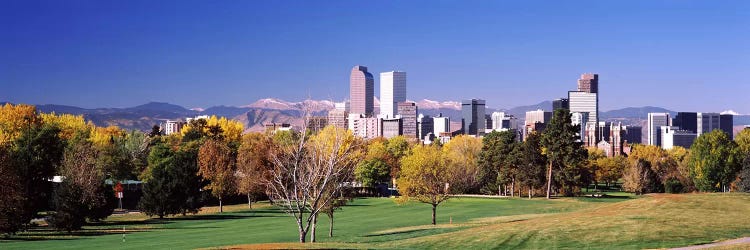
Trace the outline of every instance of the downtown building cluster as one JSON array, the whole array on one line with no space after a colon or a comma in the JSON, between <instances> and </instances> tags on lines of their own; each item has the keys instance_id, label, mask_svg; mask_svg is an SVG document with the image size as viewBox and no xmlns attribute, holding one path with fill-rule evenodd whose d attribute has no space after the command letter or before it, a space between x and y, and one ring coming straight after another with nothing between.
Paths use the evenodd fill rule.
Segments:
<instances>
[{"instance_id":1,"label":"downtown building cluster","mask_svg":"<svg viewBox=\"0 0 750 250\"><path fill-rule=\"evenodd\" d=\"M648 126L648 144L661 147L665 149L670 149L676 146L688 148L692 145L696 138L703 134L716 130L721 130L727 134L733 140L733 123L734 119L733 115L729 114L694 112L679 112L673 117L668 113L649 113L647 122Z\"/></svg>"},{"instance_id":2,"label":"downtown building cluster","mask_svg":"<svg viewBox=\"0 0 750 250\"><path fill-rule=\"evenodd\" d=\"M733 123L732 115L713 113L679 112L673 120L668 113L649 113L647 119L646 141L642 141L643 128L639 126L624 125L620 122L607 122L601 120L599 112L600 93L599 74L583 73L577 81L577 89L568 91L567 96L552 101L552 110L533 110L525 112L525 120L521 121L513 115L499 111L487 114L486 101L482 99L467 99L461 101L461 128L456 130L451 129L451 119L441 114L435 117L419 113L419 108L415 102L407 101L407 73L402 71L380 72L380 96L379 113L375 114L375 79L365 66L356 65L351 69L349 100L335 104L335 108L329 112L327 117L310 117L307 122L309 130L318 130L327 125L350 129L356 136L368 139L380 137L390 138L401 135L408 138L419 139L422 143L429 144L437 140L443 143L460 134L480 137L493 131L516 131L518 140L524 140L529 133L542 133L551 120L555 110L564 109L570 111L571 123L580 127L579 138L585 147L600 148L609 157L629 154L633 144L642 144L655 145L668 149L677 146L689 148L696 137L716 129L721 129L731 136Z\"/></svg>"}]
</instances>

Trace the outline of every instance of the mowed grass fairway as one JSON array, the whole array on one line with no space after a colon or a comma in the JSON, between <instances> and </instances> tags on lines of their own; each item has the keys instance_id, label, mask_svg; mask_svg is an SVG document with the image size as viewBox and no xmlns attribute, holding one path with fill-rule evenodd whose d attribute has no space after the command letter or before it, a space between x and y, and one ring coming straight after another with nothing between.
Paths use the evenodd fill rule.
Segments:
<instances>
[{"instance_id":1,"label":"mowed grass fairway","mask_svg":"<svg viewBox=\"0 0 750 250\"><path fill-rule=\"evenodd\" d=\"M569 198L550 200L460 198L452 199L438 207L438 226L430 226L430 206L419 203L398 205L390 198L357 199L336 214L334 237L328 238L328 218L324 215L319 219L318 238L321 243L311 244L297 244L296 224L290 216L264 203L249 211L242 205L230 206L223 215L207 212L200 215L157 220L136 215L114 216L101 225L89 226L82 232L71 235L40 231L25 233L16 239L0 241L1 249L139 249L167 248L182 249L219 247L234 248L425 248L590 248L629 249L675 247L750 236L750 194L693 194L675 195L657 194L635 199L601 198ZM123 243L123 226L127 234Z\"/></svg>"}]
</instances>

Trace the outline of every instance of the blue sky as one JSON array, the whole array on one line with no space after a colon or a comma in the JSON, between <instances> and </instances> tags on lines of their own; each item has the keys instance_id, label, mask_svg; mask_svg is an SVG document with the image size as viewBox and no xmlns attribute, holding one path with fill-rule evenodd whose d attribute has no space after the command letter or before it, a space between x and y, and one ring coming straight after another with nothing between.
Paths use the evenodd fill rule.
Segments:
<instances>
[{"instance_id":1,"label":"blue sky","mask_svg":"<svg viewBox=\"0 0 750 250\"><path fill-rule=\"evenodd\" d=\"M206 107L216 105L244 105L265 97L274 97L292 101L307 98L341 100L348 97L348 78L351 67L357 64L366 65L377 77L379 72L394 70L408 71L408 99L456 100L473 97L486 99L489 106L507 108L562 97L576 86L576 80L582 72L600 73L600 109L607 110L631 106L657 106L686 111L720 111L732 109L742 113L750 113L750 5L750 1L305 1L59 1L8 0L0 4L0 101L40 104L54 103L90 107L129 107L152 101L163 101L190 107ZM380 86L376 76L376 96Z\"/></svg>"}]
</instances>

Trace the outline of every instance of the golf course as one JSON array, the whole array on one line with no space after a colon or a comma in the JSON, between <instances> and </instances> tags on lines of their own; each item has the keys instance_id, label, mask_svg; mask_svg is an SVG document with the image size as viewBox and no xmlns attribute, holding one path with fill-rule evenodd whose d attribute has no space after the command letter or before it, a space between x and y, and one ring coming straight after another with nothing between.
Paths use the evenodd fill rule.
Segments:
<instances>
[{"instance_id":1,"label":"golf course","mask_svg":"<svg viewBox=\"0 0 750 250\"><path fill-rule=\"evenodd\" d=\"M366 198L356 199L335 213L334 237L328 237L329 223L327 216L321 217L318 224L317 243L295 243L298 236L293 218L277 208L263 202L255 204L251 210L244 204L227 206L224 213L219 214L215 207L206 207L198 215L178 216L158 220L138 213L110 216L105 222L86 226L84 230L70 233L52 231L41 227L0 241L1 249L154 249L233 248L247 249L280 248L349 248L416 249L423 248L454 249L461 248L484 249L490 248L561 249L647 249L689 246L750 236L750 195L741 193L689 194L656 194L637 197L623 193L612 193L608 198L561 198L549 200L536 198L530 200L521 198L480 198L454 197L437 208L437 226L430 225L430 206L420 203L397 204L392 198ZM735 245L725 249L742 248L750 245Z\"/></svg>"}]
</instances>

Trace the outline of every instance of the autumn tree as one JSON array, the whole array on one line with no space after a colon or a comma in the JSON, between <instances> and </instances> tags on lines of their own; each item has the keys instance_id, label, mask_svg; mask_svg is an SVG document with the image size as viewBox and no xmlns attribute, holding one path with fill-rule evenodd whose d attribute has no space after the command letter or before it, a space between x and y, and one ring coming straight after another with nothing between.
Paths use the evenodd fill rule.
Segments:
<instances>
[{"instance_id":1,"label":"autumn tree","mask_svg":"<svg viewBox=\"0 0 750 250\"><path fill-rule=\"evenodd\" d=\"M79 230L85 222L87 218L93 220L101 220L110 215L114 209L114 194L109 187L105 185L105 176L101 168L97 167L97 152L92 143L84 138L74 138L65 152L63 163L60 170L60 175L63 176L63 180L56 192L55 202L56 206L55 212L50 219L50 223L57 229L66 231Z\"/></svg>"},{"instance_id":2,"label":"autumn tree","mask_svg":"<svg viewBox=\"0 0 750 250\"><path fill-rule=\"evenodd\" d=\"M605 183L605 186L608 187L613 183L617 182L623 175L623 172L628 164L626 156L618 155L618 156L607 158L599 158L597 161L597 165L598 167L595 173L595 180L599 183Z\"/></svg>"},{"instance_id":3,"label":"autumn tree","mask_svg":"<svg viewBox=\"0 0 750 250\"><path fill-rule=\"evenodd\" d=\"M607 158L604 151L594 147L590 147L592 148L587 148L588 152L588 158L586 167L587 169L586 173L590 175L585 178L588 182L594 181L594 190L597 190L598 186L598 182L600 181L600 178L596 178L601 175L601 169L600 160Z\"/></svg>"},{"instance_id":4,"label":"autumn tree","mask_svg":"<svg viewBox=\"0 0 750 250\"><path fill-rule=\"evenodd\" d=\"M579 192L579 188L581 184L581 179L587 159L587 152L578 134L580 130L580 125L572 125L571 118L569 111L565 109L560 109L555 111L554 115L551 121L547 126L542 136L542 144L545 149L546 156L548 160L547 187L547 198L550 199L551 188L553 185L560 188L563 195L570 196L574 195Z\"/></svg>"},{"instance_id":5,"label":"autumn tree","mask_svg":"<svg viewBox=\"0 0 750 250\"><path fill-rule=\"evenodd\" d=\"M243 136L241 144L238 150L237 163L237 171L236 182L237 192L246 195L248 200L248 207L252 208L252 203L256 194L263 193L265 190L264 180L268 179L269 172L271 163L268 155L272 145L272 141L266 134L258 133L248 133Z\"/></svg>"},{"instance_id":6,"label":"autumn tree","mask_svg":"<svg viewBox=\"0 0 750 250\"><path fill-rule=\"evenodd\" d=\"M236 160L235 154L229 146L223 141L213 139L209 139L201 146L198 155L199 175L209 182L205 188L211 191L214 196L219 199L219 211L223 213L223 208L222 199L228 195L234 193L235 182Z\"/></svg>"},{"instance_id":7,"label":"autumn tree","mask_svg":"<svg viewBox=\"0 0 750 250\"><path fill-rule=\"evenodd\" d=\"M292 135L272 149L271 154L272 166L267 184L268 188L268 196L287 213L294 217L298 229L300 242L305 242L307 234L312 228L311 241L314 241L314 232L318 214L334 199L335 195L326 195L335 193L344 187L343 183L353 180L354 167L361 156L360 142L347 130L328 126L312 137L305 136L304 130L298 135Z\"/></svg>"},{"instance_id":8,"label":"autumn tree","mask_svg":"<svg viewBox=\"0 0 750 250\"><path fill-rule=\"evenodd\" d=\"M480 191L483 193L499 193L503 191L499 186L505 184L500 172L509 172L509 164L512 159L513 153L517 146L516 139L516 134L514 130L501 132L494 131L484 136L482 140L482 148L479 155L478 162L478 166L480 170L480 178L481 186Z\"/></svg>"},{"instance_id":9,"label":"autumn tree","mask_svg":"<svg viewBox=\"0 0 750 250\"><path fill-rule=\"evenodd\" d=\"M625 191L634 193L637 195L654 192L658 190L660 183L657 175L653 170L650 162L641 158L636 158L638 159L631 160L627 168L625 169L623 177L623 187Z\"/></svg>"},{"instance_id":10,"label":"autumn tree","mask_svg":"<svg viewBox=\"0 0 750 250\"><path fill-rule=\"evenodd\" d=\"M750 128L746 128L742 130L735 136L734 142L735 141L741 153L745 155L750 154Z\"/></svg>"},{"instance_id":11,"label":"autumn tree","mask_svg":"<svg viewBox=\"0 0 750 250\"><path fill-rule=\"evenodd\" d=\"M734 180L741 167L740 151L737 145L734 141L730 140L727 134L720 130L714 130L698 137L691 147L690 162L690 174L697 189L704 192L713 191L725 191Z\"/></svg>"},{"instance_id":12,"label":"autumn tree","mask_svg":"<svg viewBox=\"0 0 750 250\"><path fill-rule=\"evenodd\" d=\"M453 138L443 146L443 156L447 159L446 164L450 164L449 169L454 172L449 174L455 178L451 184L451 191L455 193L475 193L479 191L481 180L481 174L478 162L482 147L482 143L481 139L464 135L460 135Z\"/></svg>"},{"instance_id":13,"label":"autumn tree","mask_svg":"<svg viewBox=\"0 0 750 250\"><path fill-rule=\"evenodd\" d=\"M455 178L452 174L458 172L450 169L450 165L446 162L443 151L438 146L416 146L413 150L412 154L403 158L401 175L398 179L399 191L402 196L397 201L402 202L413 200L432 205L432 224L436 225L436 209L439 204L451 198L450 183L454 182Z\"/></svg>"},{"instance_id":14,"label":"autumn tree","mask_svg":"<svg viewBox=\"0 0 750 250\"><path fill-rule=\"evenodd\" d=\"M673 183L675 179L680 182L681 190L683 192L689 192L695 190L695 186L691 177L690 176L690 168L689 164L690 158L690 151L684 147L675 146L667 151L669 156L676 166L676 173L671 175L670 179Z\"/></svg>"},{"instance_id":15,"label":"autumn tree","mask_svg":"<svg viewBox=\"0 0 750 250\"><path fill-rule=\"evenodd\" d=\"M388 163L391 167L390 174L393 179L397 178L400 171L400 160L406 155L410 154L411 147L406 137L402 136L397 136L387 140L385 145L390 157L392 157L392 161L388 161L387 159L383 158L384 162Z\"/></svg>"}]
</instances>

